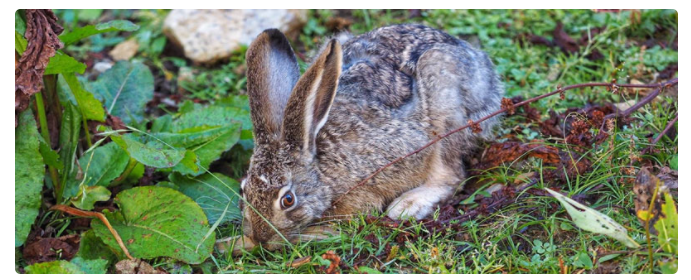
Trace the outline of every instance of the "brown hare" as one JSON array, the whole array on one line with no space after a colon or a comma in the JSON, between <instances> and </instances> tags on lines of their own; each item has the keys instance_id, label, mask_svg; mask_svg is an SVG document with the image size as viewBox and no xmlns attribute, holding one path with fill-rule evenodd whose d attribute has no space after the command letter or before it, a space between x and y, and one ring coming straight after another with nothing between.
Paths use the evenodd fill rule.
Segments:
<instances>
[{"instance_id":1,"label":"brown hare","mask_svg":"<svg viewBox=\"0 0 691 280\"><path fill-rule=\"evenodd\" d=\"M393 25L351 38L342 43L335 39L329 41L302 76L292 49L286 37L279 30L269 29L260 34L247 50L247 87L255 136L255 148L246 179L242 183L242 194L246 202L243 206L245 239L269 249L280 248L286 241L295 242L302 230L324 217L345 217L377 209L396 219L404 217L424 218L434 212L440 202L452 196L465 179L464 158L480 139L490 137L496 118L481 123L482 133L475 134L468 130L453 135L389 168L334 203L344 193L377 169L398 157L413 151L443 133L483 117L498 109L504 93L502 85L491 61L486 54L463 41L438 30L420 25Z\"/></svg>"}]
</instances>

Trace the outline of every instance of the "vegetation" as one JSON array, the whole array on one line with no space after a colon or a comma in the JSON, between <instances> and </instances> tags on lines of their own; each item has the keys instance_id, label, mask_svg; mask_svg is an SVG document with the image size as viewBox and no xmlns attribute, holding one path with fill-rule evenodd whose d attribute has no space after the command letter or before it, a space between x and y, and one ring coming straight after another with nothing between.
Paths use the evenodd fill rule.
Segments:
<instances>
[{"instance_id":1,"label":"vegetation","mask_svg":"<svg viewBox=\"0 0 691 280\"><path fill-rule=\"evenodd\" d=\"M259 248L234 256L213 246L218 239L242 235L238 190L253 149L252 129L246 92L244 47L227 59L213 65L194 65L161 32L166 10L55 10L57 27L50 29L57 38L38 44L31 26L52 23L26 9L15 14L16 98L25 107L16 109L15 150L15 269L21 273L123 273L122 261L134 263L140 272L202 273L675 273L677 264L676 176L678 154L676 86L664 87L658 97L625 117L603 118L627 108L656 90L646 88L584 87L519 107L503 118L494 142L484 143L470 163L467 186L427 220L392 221L380 213L364 213L356 219L325 221L338 232L329 238L272 251ZM656 84L672 80L677 74L678 13L673 10L597 11L591 10L310 10L305 24L292 42L303 70L325 39L344 29L357 35L390 24L414 22L441 29L481 47L492 58L513 104L569 85L593 82L636 84ZM110 50L129 40L137 41L136 55L112 64ZM606 225L625 233L591 232L592 218L611 219ZM32 56L46 59L35 68L45 70L33 79L25 78ZM594 214L578 218L577 213L585 208ZM559 190L553 197L544 189Z\"/></svg>"}]
</instances>

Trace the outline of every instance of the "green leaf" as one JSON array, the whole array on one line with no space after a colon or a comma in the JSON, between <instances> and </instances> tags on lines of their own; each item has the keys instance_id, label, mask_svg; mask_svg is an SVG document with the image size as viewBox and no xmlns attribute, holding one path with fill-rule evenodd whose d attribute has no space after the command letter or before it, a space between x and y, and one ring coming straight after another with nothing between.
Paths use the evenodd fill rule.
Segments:
<instances>
[{"instance_id":1,"label":"green leaf","mask_svg":"<svg viewBox=\"0 0 691 280\"><path fill-rule=\"evenodd\" d=\"M73 263L63 260L59 260L57 261L38 263L28 266L25 269L26 273L31 274L84 274L85 272L81 270L79 266Z\"/></svg>"},{"instance_id":2,"label":"green leaf","mask_svg":"<svg viewBox=\"0 0 691 280\"><path fill-rule=\"evenodd\" d=\"M79 62L70 56L59 51L55 55L50 58L49 62L45 70L44 75L56 74L63 73L72 73L76 72L82 74L83 74L86 68L85 64Z\"/></svg>"},{"instance_id":3,"label":"green leaf","mask_svg":"<svg viewBox=\"0 0 691 280\"><path fill-rule=\"evenodd\" d=\"M28 274L106 274L106 269L107 261L103 260L86 260L78 257L70 261L61 260L49 262L37 263L24 268Z\"/></svg>"},{"instance_id":4,"label":"green leaf","mask_svg":"<svg viewBox=\"0 0 691 280\"><path fill-rule=\"evenodd\" d=\"M129 21L125 20L115 20L95 25L89 25L79 28L74 29L72 32L68 32L63 34L58 37L63 42L65 46L72 44L82 39L93 35L98 34L115 31L134 31L139 29L139 26Z\"/></svg>"},{"instance_id":5,"label":"green leaf","mask_svg":"<svg viewBox=\"0 0 691 280\"><path fill-rule=\"evenodd\" d=\"M20 114L17 128L15 130L15 189L14 193L15 197L15 247L20 246L24 243L29 233L31 226L37 217L41 199L41 192L43 185L43 179L45 175L45 168L41 154L39 152L39 140L40 136L31 109L28 109Z\"/></svg>"},{"instance_id":6,"label":"green leaf","mask_svg":"<svg viewBox=\"0 0 691 280\"><path fill-rule=\"evenodd\" d=\"M83 176L81 179L73 178L68 179L66 184L72 189L78 189L93 186L109 186L111 182L122 174L129 162L129 157L128 153L115 143L112 142L96 148L85 154L78 160L83 172ZM90 210L83 208L81 209Z\"/></svg>"},{"instance_id":7,"label":"green leaf","mask_svg":"<svg viewBox=\"0 0 691 280\"><path fill-rule=\"evenodd\" d=\"M87 210L92 210L96 202L102 201L106 201L110 199L111 193L107 188L100 186L92 186L82 185L80 189L79 195L71 200L71 203L76 207L80 209Z\"/></svg>"},{"instance_id":8,"label":"green leaf","mask_svg":"<svg viewBox=\"0 0 691 280\"><path fill-rule=\"evenodd\" d=\"M75 99L85 119L89 120L104 121L106 116L102 103L96 99L92 93L87 91L84 89L74 73L66 73L62 75L64 79Z\"/></svg>"},{"instance_id":9,"label":"green leaf","mask_svg":"<svg viewBox=\"0 0 691 280\"><path fill-rule=\"evenodd\" d=\"M557 199L567 211L576 226L584 230L609 236L621 242L628 247L633 248L641 247L632 238L628 236L626 228L625 228L607 216L599 212L577 202L557 192L553 191L548 188L544 189Z\"/></svg>"},{"instance_id":10,"label":"green leaf","mask_svg":"<svg viewBox=\"0 0 691 280\"><path fill-rule=\"evenodd\" d=\"M664 194L665 202L661 206L662 215L660 217L654 225L654 227L658 233L658 242L663 250L668 253L677 254L678 252L678 215L674 200L670 193L665 192Z\"/></svg>"},{"instance_id":11,"label":"green leaf","mask_svg":"<svg viewBox=\"0 0 691 280\"><path fill-rule=\"evenodd\" d=\"M26 24L22 16L23 11L21 10L17 10L15 13L15 31L20 34L24 34L26 30Z\"/></svg>"},{"instance_id":12,"label":"green leaf","mask_svg":"<svg viewBox=\"0 0 691 280\"><path fill-rule=\"evenodd\" d=\"M114 251L109 248L95 233L93 229L89 229L89 230L82 233L79 245L79 249L75 256L85 259L100 259L105 260L112 263L116 262L119 258ZM120 256L124 258L124 255Z\"/></svg>"},{"instance_id":13,"label":"green leaf","mask_svg":"<svg viewBox=\"0 0 691 280\"><path fill-rule=\"evenodd\" d=\"M196 174L200 173L199 164L198 166L199 161L198 158L194 152L190 150L186 150L183 158L172 170L183 174Z\"/></svg>"},{"instance_id":14,"label":"green leaf","mask_svg":"<svg viewBox=\"0 0 691 280\"><path fill-rule=\"evenodd\" d=\"M671 169L678 170L678 155L674 155L670 160L669 164Z\"/></svg>"},{"instance_id":15,"label":"green leaf","mask_svg":"<svg viewBox=\"0 0 691 280\"><path fill-rule=\"evenodd\" d=\"M28 43L27 41L21 33L15 32L15 49L19 55L22 55L25 50L26 50Z\"/></svg>"},{"instance_id":16,"label":"green leaf","mask_svg":"<svg viewBox=\"0 0 691 280\"><path fill-rule=\"evenodd\" d=\"M87 89L99 98L105 105L108 113L119 117L125 124L135 124L143 121L146 103L153 98L154 82L152 73L147 66L139 62L118 61L114 66L99 76L97 80L87 84Z\"/></svg>"},{"instance_id":17,"label":"green leaf","mask_svg":"<svg viewBox=\"0 0 691 280\"><path fill-rule=\"evenodd\" d=\"M221 223L227 222L238 221L241 219L241 212L238 205L239 182L218 173L207 173L197 177L189 177L174 173L169 176L170 181L175 185L175 189L192 198L204 211L210 223L214 223L222 217Z\"/></svg>"},{"instance_id":18,"label":"green leaf","mask_svg":"<svg viewBox=\"0 0 691 280\"><path fill-rule=\"evenodd\" d=\"M58 153L51 149L42 137L39 137L40 144L39 147L39 151L41 154L45 163L49 166L56 168L59 171L63 169L63 164L60 160L59 155Z\"/></svg>"},{"instance_id":19,"label":"green leaf","mask_svg":"<svg viewBox=\"0 0 691 280\"><path fill-rule=\"evenodd\" d=\"M118 194L114 201L118 204L120 211L113 213L106 211L104 213L113 227L119 234L125 243L129 251L134 257L147 259L159 257L171 257L192 264L197 264L203 261L211 254L215 240L215 234L201 243L209 229L209 225L202 209L192 199L177 191L168 188L148 186L134 188L123 191ZM100 220L94 219L91 225L95 232L109 247L120 250L118 245L110 232Z\"/></svg>"},{"instance_id":20,"label":"green leaf","mask_svg":"<svg viewBox=\"0 0 691 280\"><path fill-rule=\"evenodd\" d=\"M170 127L172 123L172 116L168 114L165 115L157 118L156 117L153 121L152 126L150 131L153 133L160 132L170 132Z\"/></svg>"},{"instance_id":21,"label":"green leaf","mask_svg":"<svg viewBox=\"0 0 691 280\"><path fill-rule=\"evenodd\" d=\"M76 154L81 126L81 115L79 112L77 107L70 103L64 104L64 108L60 130L59 143L59 154L63 164L63 169L60 182L63 184L63 198L76 196L77 192L77 188L68 188L69 184L65 184L70 178L74 178L78 175L79 167L75 165L76 159Z\"/></svg>"},{"instance_id":22,"label":"green leaf","mask_svg":"<svg viewBox=\"0 0 691 280\"><path fill-rule=\"evenodd\" d=\"M108 261L106 260L98 259L90 260L86 260L80 257L74 257L70 262L74 264L80 268L84 273L91 274L105 274L107 270L106 265L107 267Z\"/></svg>"},{"instance_id":23,"label":"green leaf","mask_svg":"<svg viewBox=\"0 0 691 280\"><path fill-rule=\"evenodd\" d=\"M673 259L673 260L668 261L660 264L660 268L662 273L665 274L676 274L676 273L678 270L678 261L677 259Z\"/></svg>"},{"instance_id":24,"label":"green leaf","mask_svg":"<svg viewBox=\"0 0 691 280\"><path fill-rule=\"evenodd\" d=\"M185 156L185 149L181 148L170 147L159 141L148 136L143 136L137 137L134 132L120 136L111 136L114 142L115 142L128 152L130 156L139 162L147 166L158 168L171 168L178 164Z\"/></svg>"}]
</instances>

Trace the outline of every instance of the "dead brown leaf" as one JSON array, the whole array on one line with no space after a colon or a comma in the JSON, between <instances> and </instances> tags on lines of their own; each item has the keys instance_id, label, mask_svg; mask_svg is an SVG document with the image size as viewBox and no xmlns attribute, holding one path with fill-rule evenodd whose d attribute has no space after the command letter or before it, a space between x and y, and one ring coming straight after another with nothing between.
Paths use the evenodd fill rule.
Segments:
<instances>
[{"instance_id":1,"label":"dead brown leaf","mask_svg":"<svg viewBox=\"0 0 691 280\"><path fill-rule=\"evenodd\" d=\"M58 35L64 30L57 22L57 18L51 10L45 9L25 9L27 30L24 35L28 42L26 50L21 56L15 70L15 126L17 125L16 121L17 115L28 107L32 95L40 91L43 86L42 78L45 70L49 62L50 58L54 56L57 50L63 47L63 43L59 40Z\"/></svg>"},{"instance_id":2,"label":"dead brown leaf","mask_svg":"<svg viewBox=\"0 0 691 280\"><path fill-rule=\"evenodd\" d=\"M74 257L79 247L80 236L76 234L74 235L69 235L56 238L39 238L35 241L25 246L22 253L25 260L29 264L52 261L62 259L69 260Z\"/></svg>"},{"instance_id":3,"label":"dead brown leaf","mask_svg":"<svg viewBox=\"0 0 691 280\"><path fill-rule=\"evenodd\" d=\"M311 261L311 256L304 256L306 257L299 258L292 261L289 265L290 267L295 268L299 267L308 263Z\"/></svg>"},{"instance_id":4,"label":"dead brown leaf","mask_svg":"<svg viewBox=\"0 0 691 280\"><path fill-rule=\"evenodd\" d=\"M636 213L642 210L647 210L652 216L649 223L649 229L652 234L657 234L657 232L653 226L659 218L662 202L662 196L658 195L654 204L654 209L649 209L651 200L658 184L660 183L658 178L654 175L646 168L642 168L638 173L633 186L633 190L635 195L635 207ZM644 228L646 223L639 218L639 220Z\"/></svg>"}]
</instances>

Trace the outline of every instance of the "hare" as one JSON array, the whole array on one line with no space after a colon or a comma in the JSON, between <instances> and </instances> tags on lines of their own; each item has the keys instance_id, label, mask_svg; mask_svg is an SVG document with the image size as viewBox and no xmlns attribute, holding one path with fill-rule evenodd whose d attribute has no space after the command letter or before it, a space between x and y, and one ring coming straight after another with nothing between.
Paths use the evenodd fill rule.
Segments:
<instances>
[{"instance_id":1,"label":"hare","mask_svg":"<svg viewBox=\"0 0 691 280\"><path fill-rule=\"evenodd\" d=\"M329 41L302 76L292 48L284 35L276 29L264 30L247 49L247 89L255 138L255 148L246 178L241 185L242 196L246 202L243 206L243 231L246 239L272 250L299 239L300 232L321 218L350 216L376 209L395 219L410 217L421 219L433 213L439 203L453 195L465 179L464 159L480 139L491 137L492 127L499 121L495 118L481 123L482 133L459 132L390 167L334 203L342 195L374 171L398 157L413 151L444 133L499 109L503 87L488 56L465 42L441 31L421 25L395 25L377 29L342 43L335 39Z\"/></svg>"}]
</instances>

